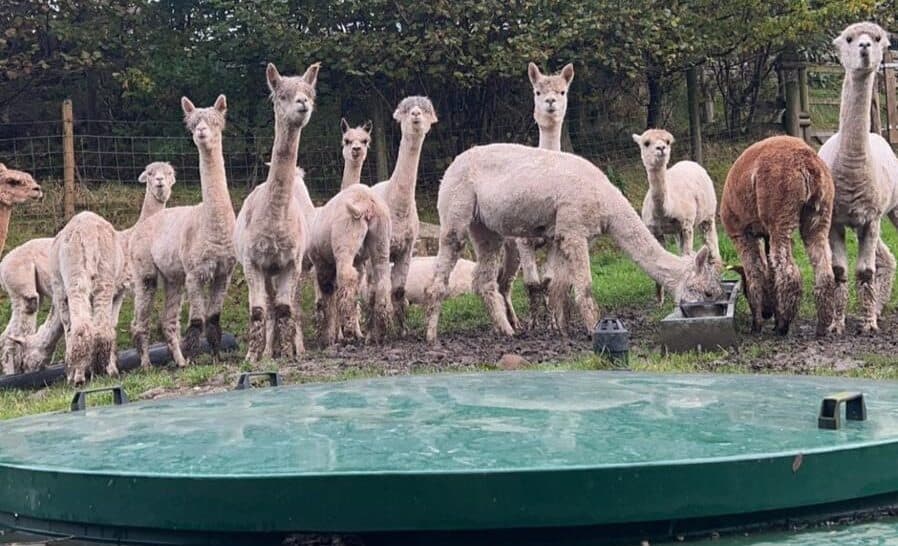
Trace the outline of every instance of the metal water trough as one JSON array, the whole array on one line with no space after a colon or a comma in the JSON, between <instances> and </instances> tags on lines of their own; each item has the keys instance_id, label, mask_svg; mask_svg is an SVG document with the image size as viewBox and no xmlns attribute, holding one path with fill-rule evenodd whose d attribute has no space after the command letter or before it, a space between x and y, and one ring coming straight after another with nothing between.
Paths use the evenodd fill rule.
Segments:
<instances>
[{"instance_id":1,"label":"metal water trough","mask_svg":"<svg viewBox=\"0 0 898 546\"><path fill-rule=\"evenodd\" d=\"M719 301L706 304L682 304L661 321L660 336L662 345L667 352L683 352L693 350L713 350L719 347L728 347L736 345L738 340L735 324L735 307L741 287L741 279L732 281L723 281L724 297Z\"/></svg>"}]
</instances>

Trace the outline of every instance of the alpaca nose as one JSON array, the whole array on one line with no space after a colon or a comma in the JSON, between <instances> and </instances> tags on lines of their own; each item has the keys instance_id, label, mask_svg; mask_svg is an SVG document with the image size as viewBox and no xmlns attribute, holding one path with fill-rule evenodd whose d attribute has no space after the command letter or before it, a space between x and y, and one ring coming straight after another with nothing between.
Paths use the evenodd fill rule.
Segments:
<instances>
[{"instance_id":1,"label":"alpaca nose","mask_svg":"<svg viewBox=\"0 0 898 546\"><path fill-rule=\"evenodd\" d=\"M548 105L551 106L556 102L556 98L546 98L545 100Z\"/></svg>"},{"instance_id":2,"label":"alpaca nose","mask_svg":"<svg viewBox=\"0 0 898 546\"><path fill-rule=\"evenodd\" d=\"M664 145L657 145L656 148L656 150L660 152L664 152L666 150L666 146Z\"/></svg>"},{"instance_id":3,"label":"alpaca nose","mask_svg":"<svg viewBox=\"0 0 898 546\"><path fill-rule=\"evenodd\" d=\"M864 40L859 42L859 47L861 51L862 54L869 53L869 50L872 46L872 42L868 40Z\"/></svg>"}]
</instances>

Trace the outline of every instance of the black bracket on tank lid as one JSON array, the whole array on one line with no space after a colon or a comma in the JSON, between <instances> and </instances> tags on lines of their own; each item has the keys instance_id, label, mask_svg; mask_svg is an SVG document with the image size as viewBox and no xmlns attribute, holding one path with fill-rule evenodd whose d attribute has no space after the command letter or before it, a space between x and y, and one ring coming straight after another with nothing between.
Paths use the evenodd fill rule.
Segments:
<instances>
[{"instance_id":1,"label":"black bracket on tank lid","mask_svg":"<svg viewBox=\"0 0 898 546\"><path fill-rule=\"evenodd\" d=\"M276 387L280 385L280 377L278 372L272 371L266 372L243 372L239 375L237 383L234 390L244 390L254 388L254 386L251 380L254 377L267 377L271 386Z\"/></svg>"},{"instance_id":2,"label":"black bracket on tank lid","mask_svg":"<svg viewBox=\"0 0 898 546\"><path fill-rule=\"evenodd\" d=\"M821 403L818 419L818 428L832 430L838 430L841 426L841 406L844 402L845 408L845 416L847 420L863 421L867 419L866 407L863 393L857 392L839 392L825 397Z\"/></svg>"},{"instance_id":3,"label":"black bracket on tank lid","mask_svg":"<svg viewBox=\"0 0 898 546\"><path fill-rule=\"evenodd\" d=\"M121 384L116 386L95 388L93 389L76 391L71 402L70 409L72 412L85 410L87 395L93 393L111 391L113 395L113 401L114 405L122 405L130 402Z\"/></svg>"}]
</instances>

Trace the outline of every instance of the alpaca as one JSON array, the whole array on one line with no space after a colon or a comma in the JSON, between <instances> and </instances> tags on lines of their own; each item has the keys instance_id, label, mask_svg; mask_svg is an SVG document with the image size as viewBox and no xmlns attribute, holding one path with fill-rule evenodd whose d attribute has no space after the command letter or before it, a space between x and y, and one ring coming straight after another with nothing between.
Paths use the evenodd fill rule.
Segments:
<instances>
[{"instance_id":1,"label":"alpaca","mask_svg":"<svg viewBox=\"0 0 898 546\"><path fill-rule=\"evenodd\" d=\"M0 254L2 254L8 234L12 210L15 205L42 198L43 194L41 187L30 174L22 171L7 168L4 164L0 163Z\"/></svg>"},{"instance_id":2,"label":"alpaca","mask_svg":"<svg viewBox=\"0 0 898 546\"><path fill-rule=\"evenodd\" d=\"M531 62L528 66L528 76L533 88L534 100L533 116L539 128L539 148L554 151L561 151L562 128L567 109L568 91L574 76L573 64L566 64L558 75L543 75L537 65ZM543 238L528 239L516 238L517 255L506 247L506 260L500 275L500 291L506 301L506 307L513 317L513 308L511 300L511 285L517 268L514 261L519 260L530 307L530 327L536 327L547 322L549 314L546 304L546 288L549 284L552 272L547 270L541 278L536 255L536 248L545 245L547 241Z\"/></svg>"},{"instance_id":3,"label":"alpaca","mask_svg":"<svg viewBox=\"0 0 898 546\"><path fill-rule=\"evenodd\" d=\"M415 188L417 180L417 173L423 142L432 125L438 121L433 105L428 98L420 96L411 96L403 99L393 114L394 119L400 123L402 136L396 165L390 179L372 187L373 191L384 200L390 211L392 228L390 248L392 299L393 312L401 335L405 334L407 329L406 320L405 284L419 229L419 222L415 199Z\"/></svg>"},{"instance_id":4,"label":"alpaca","mask_svg":"<svg viewBox=\"0 0 898 546\"><path fill-rule=\"evenodd\" d=\"M36 315L42 299L51 298L51 280L54 273L50 268L49 254L54 238L39 238L27 242L11 251L0 263L0 283L12 301L12 313L7 329L0 338L0 354L5 374L41 369L49 363L57 344L63 333L62 324L56 314L59 306L54 306L39 331L35 334ZM146 187L138 222L164 209L171 195L171 189L175 182L175 171L168 162L155 162L148 165L138 178ZM124 260L113 300L112 323L117 324L124 297L132 291L128 254L132 227L121 231L116 231L116 239L122 250Z\"/></svg>"},{"instance_id":5,"label":"alpaca","mask_svg":"<svg viewBox=\"0 0 898 546\"><path fill-rule=\"evenodd\" d=\"M681 255L693 251L693 236L696 229L700 231L715 260L721 262L715 221L717 201L713 182L703 166L691 161L681 161L667 169L674 137L666 130L650 129L639 135L633 133L632 138L639 148L648 179L649 189L644 199L642 209L642 219L654 236L663 244L665 235L672 235L677 239ZM661 286L657 284L656 291L660 305L664 300L664 293Z\"/></svg>"},{"instance_id":6,"label":"alpaca","mask_svg":"<svg viewBox=\"0 0 898 546\"><path fill-rule=\"evenodd\" d=\"M315 89L320 63L312 64L301 77L281 76L274 64L268 63L266 75L274 106L275 122L275 136L268 178L247 197L237 218L234 234L234 244L245 274L249 292L250 324L247 360L255 363L260 357L275 358L298 356L304 351L301 324L301 308L294 305L295 294L299 289L309 227L300 202L296 197L294 188L297 171L296 165L301 132L310 120L315 104Z\"/></svg>"},{"instance_id":7,"label":"alpaca","mask_svg":"<svg viewBox=\"0 0 898 546\"><path fill-rule=\"evenodd\" d=\"M760 332L764 319L774 315L776 320L775 332L785 336L798 310L802 292L801 274L794 260L792 250L792 234L798 228L815 274L815 295L817 310L817 335L825 335L832 325L835 287L828 237L833 206L834 186L828 167L803 140L787 136L775 136L754 144L744 151L732 166L727 176L721 202L721 219L740 256L746 294L752 314L752 332Z\"/></svg>"},{"instance_id":8,"label":"alpaca","mask_svg":"<svg viewBox=\"0 0 898 546\"><path fill-rule=\"evenodd\" d=\"M53 301L65 333L66 354L65 358L67 379L70 383L82 384L91 376L104 372L113 376L119 375L115 359L115 325L112 319L113 300L124 263L124 257L113 227L108 221L91 212L82 212L72 218L54 239L49 252Z\"/></svg>"},{"instance_id":9,"label":"alpaca","mask_svg":"<svg viewBox=\"0 0 898 546\"><path fill-rule=\"evenodd\" d=\"M222 135L227 107L225 95L220 95L211 108L197 108L186 96L181 99L186 125L198 149L203 202L197 205L169 208L138 223L132 230L130 254L135 298L135 316L132 325L132 334L143 366L149 366L149 323L158 280L163 279L165 291L164 308L161 319L163 333L174 360L179 367L188 365L180 348L179 315L185 286L189 302L189 326L185 339L188 357L196 352L203 327L214 357L218 356L221 338L220 313L236 260L233 239L235 216L227 187L222 150Z\"/></svg>"},{"instance_id":10,"label":"alpaca","mask_svg":"<svg viewBox=\"0 0 898 546\"><path fill-rule=\"evenodd\" d=\"M372 189L358 183L340 192L320 209L311 230L308 254L314 267L319 295L318 306L320 313L319 325L322 342L325 346L335 344L340 327L344 337L362 337L359 325L357 297L359 286L360 270L367 265L368 280L373 294L371 328L368 335L372 340L381 341L389 325L391 317L389 256L390 250L391 214L386 204Z\"/></svg>"},{"instance_id":11,"label":"alpaca","mask_svg":"<svg viewBox=\"0 0 898 546\"><path fill-rule=\"evenodd\" d=\"M468 233L473 242L477 256L477 266L474 273L474 289L483 299L493 323L502 334L513 335L496 282L503 237L547 237L551 239L548 267L553 271L548 294L556 324L563 332L566 327L563 299L573 289L575 301L585 328L590 332L597 322L597 310L593 297L588 245L591 238L606 233L655 280L663 284L678 301L692 302L713 299L723 294L718 271L707 247L694 256L681 257L667 252L649 232L624 196L596 166L573 154L543 150L512 144L493 144L472 148L456 157L447 170L440 186L437 203L441 227L439 255L433 283L429 289L426 336L429 341L435 341L441 301L445 296L450 276Z\"/></svg>"},{"instance_id":12,"label":"alpaca","mask_svg":"<svg viewBox=\"0 0 898 546\"><path fill-rule=\"evenodd\" d=\"M342 153L344 160L344 169L341 184L341 190L351 185L360 183L361 171L366 158L369 146L372 123L369 119L361 126L351 128L345 118L341 118L342 144Z\"/></svg>"},{"instance_id":13,"label":"alpaca","mask_svg":"<svg viewBox=\"0 0 898 546\"><path fill-rule=\"evenodd\" d=\"M870 133L871 126L870 111L876 76L884 52L889 46L888 34L877 24L866 22L850 25L833 41L845 71L841 100L839 132L825 142L818 154L831 170L835 188L833 220L829 237L836 285L834 332L843 333L845 325L845 310L848 296L847 281L848 262L845 241L845 227L855 229L858 240L858 257L856 267L856 280L860 317L860 331L865 332L878 332L878 316L889 300L896 267L895 258L880 237L880 221L885 214L898 227L898 159L885 139L879 135Z\"/></svg>"},{"instance_id":14,"label":"alpaca","mask_svg":"<svg viewBox=\"0 0 898 546\"><path fill-rule=\"evenodd\" d=\"M405 294L407 301L411 304L425 305L427 301L426 291L432 282L437 261L437 256L413 257L411 262L406 284ZM446 297L451 298L466 294L473 293L473 281L476 262L465 259L459 259L450 274Z\"/></svg>"}]
</instances>

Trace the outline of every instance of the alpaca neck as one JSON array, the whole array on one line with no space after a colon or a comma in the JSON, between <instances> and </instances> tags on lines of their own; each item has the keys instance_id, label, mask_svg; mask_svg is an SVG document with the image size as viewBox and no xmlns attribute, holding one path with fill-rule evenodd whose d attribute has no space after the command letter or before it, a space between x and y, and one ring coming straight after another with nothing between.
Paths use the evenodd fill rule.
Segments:
<instances>
[{"instance_id":1,"label":"alpaca neck","mask_svg":"<svg viewBox=\"0 0 898 546\"><path fill-rule=\"evenodd\" d=\"M234 214L228 190L221 141L211 148L201 147L199 151L200 155L200 162L199 166L202 194L202 202L200 206L202 213L202 221L205 234L213 238L217 236L224 238L232 231L234 222Z\"/></svg>"},{"instance_id":2,"label":"alpaca neck","mask_svg":"<svg viewBox=\"0 0 898 546\"><path fill-rule=\"evenodd\" d=\"M363 164L362 161L345 160L341 186L341 190L346 188L352 185L360 183L361 172Z\"/></svg>"},{"instance_id":3,"label":"alpaca neck","mask_svg":"<svg viewBox=\"0 0 898 546\"><path fill-rule=\"evenodd\" d=\"M691 264L691 260L667 252L648 230L632 207L621 194L620 201L614 209L623 211L618 217L608 220L605 229L620 248L632 259L654 280L678 298L680 289L679 284Z\"/></svg>"},{"instance_id":4,"label":"alpaca neck","mask_svg":"<svg viewBox=\"0 0 898 546\"><path fill-rule=\"evenodd\" d=\"M849 170L864 169L869 152L869 135L871 128L871 118L870 113L875 81L875 72L856 74L847 71L844 79L841 98L840 123L839 161L842 167Z\"/></svg>"},{"instance_id":5,"label":"alpaca neck","mask_svg":"<svg viewBox=\"0 0 898 546\"><path fill-rule=\"evenodd\" d=\"M165 209L166 203L158 201L149 190L145 194L144 200L142 205L138 222L143 220Z\"/></svg>"},{"instance_id":6,"label":"alpaca neck","mask_svg":"<svg viewBox=\"0 0 898 546\"><path fill-rule=\"evenodd\" d=\"M415 190L418 168L424 136L420 135L409 135L403 134L401 141L396 165L390 179L387 194L387 203L391 211L401 215L406 215L415 204Z\"/></svg>"},{"instance_id":7,"label":"alpaca neck","mask_svg":"<svg viewBox=\"0 0 898 546\"><path fill-rule=\"evenodd\" d=\"M666 164L659 167L646 167L649 185L649 191L653 208L653 214L656 219L662 219L665 215L666 185Z\"/></svg>"},{"instance_id":8,"label":"alpaca neck","mask_svg":"<svg viewBox=\"0 0 898 546\"><path fill-rule=\"evenodd\" d=\"M275 132L270 169L267 182L270 186L269 195L269 217L273 221L278 223L285 214L293 194L293 190L301 131L301 125L291 126L280 119L276 117L275 126Z\"/></svg>"},{"instance_id":9,"label":"alpaca neck","mask_svg":"<svg viewBox=\"0 0 898 546\"><path fill-rule=\"evenodd\" d=\"M0 204L0 254L1 256L4 249L8 234L10 219L12 211L12 207L5 204Z\"/></svg>"},{"instance_id":10,"label":"alpaca neck","mask_svg":"<svg viewBox=\"0 0 898 546\"><path fill-rule=\"evenodd\" d=\"M553 124L539 125L539 148L554 151L561 151L562 123L551 123Z\"/></svg>"}]
</instances>

